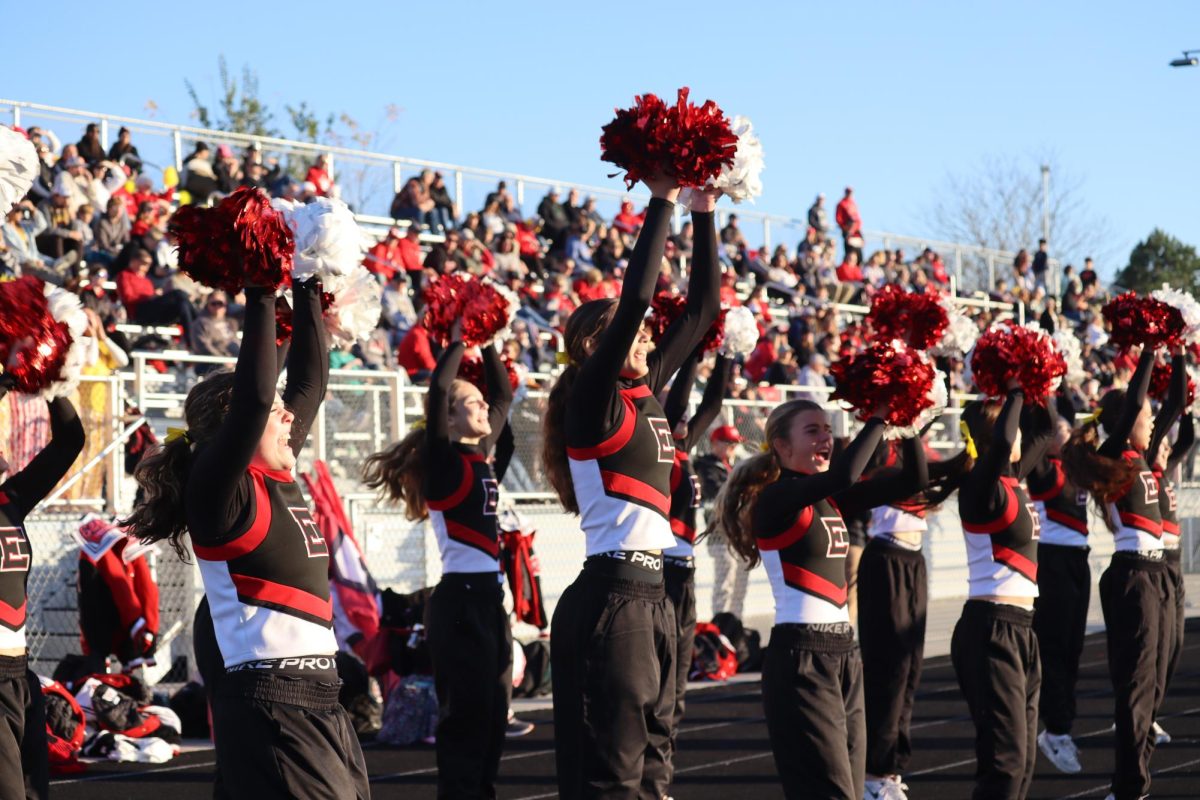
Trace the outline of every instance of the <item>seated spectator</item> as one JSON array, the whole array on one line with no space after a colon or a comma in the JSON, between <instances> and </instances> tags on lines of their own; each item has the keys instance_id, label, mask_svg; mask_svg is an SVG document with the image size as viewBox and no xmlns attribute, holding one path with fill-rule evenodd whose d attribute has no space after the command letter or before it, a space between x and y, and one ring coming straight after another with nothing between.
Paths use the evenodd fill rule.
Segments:
<instances>
[{"instance_id":1,"label":"seated spectator","mask_svg":"<svg viewBox=\"0 0 1200 800\"><path fill-rule=\"evenodd\" d=\"M494 270L495 262L491 251L475 238L473 232L469 229L461 230L462 243L462 260L464 269L474 275L488 275Z\"/></svg>"},{"instance_id":2,"label":"seated spectator","mask_svg":"<svg viewBox=\"0 0 1200 800\"><path fill-rule=\"evenodd\" d=\"M434 214L436 206L428 191L426 184L419 177L413 177L408 180L393 200L389 214L395 219L404 219L409 220L419 227L423 225L429 228L431 232L438 232L438 222Z\"/></svg>"},{"instance_id":3,"label":"seated spectator","mask_svg":"<svg viewBox=\"0 0 1200 800\"><path fill-rule=\"evenodd\" d=\"M240 186L243 178L243 174L240 162L229 145L223 144L218 146L216 162L214 166L214 170L217 180L219 191L225 194L230 194Z\"/></svg>"},{"instance_id":4,"label":"seated spectator","mask_svg":"<svg viewBox=\"0 0 1200 800\"><path fill-rule=\"evenodd\" d=\"M738 226L738 218L736 214L729 214L727 224L720 230L720 239L721 243L735 250L748 247L745 238Z\"/></svg>"},{"instance_id":5,"label":"seated spectator","mask_svg":"<svg viewBox=\"0 0 1200 800\"><path fill-rule=\"evenodd\" d=\"M72 156L59 162L64 168L56 175L52 188L52 194L58 193L66 198L69 214L73 216L78 207L84 203L89 202L89 191L91 187L92 177L84 160L78 156Z\"/></svg>"},{"instance_id":6,"label":"seated spectator","mask_svg":"<svg viewBox=\"0 0 1200 800\"><path fill-rule=\"evenodd\" d=\"M313 185L316 196L324 197L329 195L334 183L329 170L329 157L321 153L307 172L304 181Z\"/></svg>"},{"instance_id":7,"label":"seated spectator","mask_svg":"<svg viewBox=\"0 0 1200 800\"><path fill-rule=\"evenodd\" d=\"M570 224L570 219L566 210L559 201L559 190L555 187L551 187L538 207L538 214L541 219L542 225L541 229L544 237L551 241L551 251L561 249L565 243L566 234Z\"/></svg>"},{"instance_id":8,"label":"seated spectator","mask_svg":"<svg viewBox=\"0 0 1200 800\"><path fill-rule=\"evenodd\" d=\"M47 226L36 239L38 250L54 259L60 258L68 253L76 253L76 260L83 254L83 234L75 226L75 210L72 206L70 198L57 187L49 200L42 203L40 210Z\"/></svg>"},{"instance_id":9,"label":"seated spectator","mask_svg":"<svg viewBox=\"0 0 1200 800\"><path fill-rule=\"evenodd\" d=\"M675 244L681 256L690 261L692 257L694 242L693 225L691 221L687 220L682 225L679 233L672 236L671 239Z\"/></svg>"},{"instance_id":10,"label":"seated spectator","mask_svg":"<svg viewBox=\"0 0 1200 800\"><path fill-rule=\"evenodd\" d=\"M398 344L404 332L417 323L418 317L411 298L405 272L397 271L390 276L383 289L381 298L382 310L381 325L392 333L391 338L393 347Z\"/></svg>"},{"instance_id":11,"label":"seated spectator","mask_svg":"<svg viewBox=\"0 0 1200 800\"><path fill-rule=\"evenodd\" d=\"M632 237L641 227L645 218L645 212L635 213L632 200L626 199L621 202L620 211L613 220L612 227L621 233Z\"/></svg>"},{"instance_id":12,"label":"seated spectator","mask_svg":"<svg viewBox=\"0 0 1200 800\"><path fill-rule=\"evenodd\" d=\"M221 290L213 290L206 299L201 313L196 316L194 332L191 344L191 352L198 355L229 357L237 357L240 348L237 322L228 316L228 301L226 293ZM198 364L195 370L198 375L208 373L214 365Z\"/></svg>"},{"instance_id":13,"label":"seated spectator","mask_svg":"<svg viewBox=\"0 0 1200 800\"><path fill-rule=\"evenodd\" d=\"M542 259L544 249L541 241L537 234L537 221L532 219L517 224L516 229L517 246L521 259L532 274L539 277L544 275Z\"/></svg>"},{"instance_id":14,"label":"seated spectator","mask_svg":"<svg viewBox=\"0 0 1200 800\"><path fill-rule=\"evenodd\" d=\"M95 123L89 123L86 127L84 135L76 145L79 156L88 164L96 164L105 158L105 152L99 134L99 126Z\"/></svg>"},{"instance_id":15,"label":"seated spectator","mask_svg":"<svg viewBox=\"0 0 1200 800\"><path fill-rule=\"evenodd\" d=\"M75 218L72 224L72 229L80 234L81 249L85 254L92 251L94 240L94 233L93 226L95 215L94 207L90 204L84 204L77 210Z\"/></svg>"},{"instance_id":16,"label":"seated spectator","mask_svg":"<svg viewBox=\"0 0 1200 800\"><path fill-rule=\"evenodd\" d=\"M402 235L399 227L391 226L384 238L380 240L368 250L363 262L365 268L386 283L397 272L403 270L401 247Z\"/></svg>"},{"instance_id":17,"label":"seated spectator","mask_svg":"<svg viewBox=\"0 0 1200 800\"><path fill-rule=\"evenodd\" d=\"M859 264L859 250L851 249L846 252L844 262L836 269L836 276L838 284L834 297L834 303L850 303L861 290L864 277L863 272Z\"/></svg>"},{"instance_id":18,"label":"seated spectator","mask_svg":"<svg viewBox=\"0 0 1200 800\"><path fill-rule=\"evenodd\" d=\"M799 371L795 353L790 347L784 347L778 352L776 361L770 366L764 376L764 380L771 385L794 385Z\"/></svg>"},{"instance_id":19,"label":"seated spectator","mask_svg":"<svg viewBox=\"0 0 1200 800\"><path fill-rule=\"evenodd\" d=\"M500 236L493 255L497 271L504 275L516 275L523 279L528 273L528 269L520 257L516 243L516 234L515 230L505 230Z\"/></svg>"},{"instance_id":20,"label":"seated spectator","mask_svg":"<svg viewBox=\"0 0 1200 800\"><path fill-rule=\"evenodd\" d=\"M442 230L447 230L453 227L458 217L457 207L450 195L441 172L434 172L428 187L429 194L434 204L434 210Z\"/></svg>"},{"instance_id":21,"label":"seated spectator","mask_svg":"<svg viewBox=\"0 0 1200 800\"><path fill-rule=\"evenodd\" d=\"M360 363L364 368L372 370L395 370L397 366L396 357L387 332L383 327L376 327L365 341L357 341L352 348L352 354L359 359Z\"/></svg>"},{"instance_id":22,"label":"seated spectator","mask_svg":"<svg viewBox=\"0 0 1200 800\"><path fill-rule=\"evenodd\" d=\"M127 180L127 176L124 169L116 163L110 160L104 160L93 165L86 191L88 199L95 209L106 209L109 200L116 192L121 191Z\"/></svg>"},{"instance_id":23,"label":"seated spectator","mask_svg":"<svg viewBox=\"0 0 1200 800\"><path fill-rule=\"evenodd\" d=\"M142 163L137 148L133 144L130 130L123 126L119 129L118 138L109 149L108 156L109 160L128 166L132 172L137 173L141 171Z\"/></svg>"},{"instance_id":24,"label":"seated spectator","mask_svg":"<svg viewBox=\"0 0 1200 800\"><path fill-rule=\"evenodd\" d=\"M329 353L330 367L331 370L343 369L363 369L365 365L362 359L354 353L354 347L348 344L339 341L333 345Z\"/></svg>"},{"instance_id":25,"label":"seated spectator","mask_svg":"<svg viewBox=\"0 0 1200 800\"><path fill-rule=\"evenodd\" d=\"M498 198L492 200L486 205L481 213L481 220L482 224L489 232L494 237L502 236L508 225L501 212L500 201Z\"/></svg>"},{"instance_id":26,"label":"seated spectator","mask_svg":"<svg viewBox=\"0 0 1200 800\"><path fill-rule=\"evenodd\" d=\"M796 385L813 388L826 388L830 385L827 377L829 373L827 357L819 353L814 353L809 356L807 365L799 371ZM798 399L807 399L814 402L823 403L827 401L829 396L827 392L801 392L794 395Z\"/></svg>"},{"instance_id":27,"label":"seated spectator","mask_svg":"<svg viewBox=\"0 0 1200 800\"><path fill-rule=\"evenodd\" d=\"M771 328L766 336L762 337L755 349L746 360L743 370L744 375L751 381L756 383L762 380L770 366L776 359L779 348L785 347L787 343L788 325L778 325Z\"/></svg>"},{"instance_id":28,"label":"seated spectator","mask_svg":"<svg viewBox=\"0 0 1200 800\"><path fill-rule=\"evenodd\" d=\"M117 276L117 292L131 321L143 325L161 325L178 324L182 326L185 342L191 345L194 326L195 310L184 291L176 289L165 291L161 288L156 288L148 275L154 260L149 251L139 247L130 255L129 266Z\"/></svg>"},{"instance_id":29,"label":"seated spectator","mask_svg":"<svg viewBox=\"0 0 1200 800\"><path fill-rule=\"evenodd\" d=\"M433 353L431 341L428 331L423 325L413 325L401 340L397 350L397 364L408 373L410 379L416 382L427 380L438 361Z\"/></svg>"},{"instance_id":30,"label":"seated spectator","mask_svg":"<svg viewBox=\"0 0 1200 800\"><path fill-rule=\"evenodd\" d=\"M607 230L607 234L593 253L593 264L606 274L611 274L619 267L623 267L628 257L628 251L620 231L615 225Z\"/></svg>"},{"instance_id":31,"label":"seated spectator","mask_svg":"<svg viewBox=\"0 0 1200 800\"><path fill-rule=\"evenodd\" d=\"M434 244L424 262L424 267L431 269L438 275L449 273L462 266L460 262L462 254L460 248L462 236L458 231L451 231L446 234L444 242Z\"/></svg>"},{"instance_id":32,"label":"seated spectator","mask_svg":"<svg viewBox=\"0 0 1200 800\"><path fill-rule=\"evenodd\" d=\"M53 260L42 254L37 248L37 238L47 227L46 217L28 198L13 206L6 215L3 228L3 237L8 255L6 260L15 266L14 270L16 274L35 274L41 277Z\"/></svg>"},{"instance_id":33,"label":"seated spectator","mask_svg":"<svg viewBox=\"0 0 1200 800\"><path fill-rule=\"evenodd\" d=\"M218 182L210 156L210 150L204 142L197 142L193 152L185 162L182 186L191 196L193 204L206 205L212 194L218 191L219 187Z\"/></svg>"}]
</instances>

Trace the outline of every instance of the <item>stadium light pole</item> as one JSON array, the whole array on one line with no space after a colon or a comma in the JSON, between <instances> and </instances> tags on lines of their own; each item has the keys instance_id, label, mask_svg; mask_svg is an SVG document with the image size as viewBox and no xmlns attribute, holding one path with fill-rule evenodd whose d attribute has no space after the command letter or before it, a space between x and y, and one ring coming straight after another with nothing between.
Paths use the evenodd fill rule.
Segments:
<instances>
[{"instance_id":1,"label":"stadium light pole","mask_svg":"<svg viewBox=\"0 0 1200 800\"><path fill-rule=\"evenodd\" d=\"M1193 54L1200 53L1200 50L1184 50L1182 58L1175 59L1169 62L1169 66L1174 67L1192 67L1200 65L1200 59Z\"/></svg>"}]
</instances>

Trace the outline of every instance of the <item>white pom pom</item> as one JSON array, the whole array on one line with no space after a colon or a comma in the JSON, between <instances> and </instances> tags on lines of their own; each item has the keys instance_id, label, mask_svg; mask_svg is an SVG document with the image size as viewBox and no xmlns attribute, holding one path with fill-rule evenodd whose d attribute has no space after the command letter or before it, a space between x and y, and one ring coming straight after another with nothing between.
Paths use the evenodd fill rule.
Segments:
<instances>
[{"instance_id":1,"label":"white pom pom","mask_svg":"<svg viewBox=\"0 0 1200 800\"><path fill-rule=\"evenodd\" d=\"M972 349L979 336L979 330L977 324L960 308L948 297L942 297L940 304L947 314L948 324L941 340L929 351L936 356L961 358Z\"/></svg>"},{"instance_id":2,"label":"white pom pom","mask_svg":"<svg viewBox=\"0 0 1200 800\"><path fill-rule=\"evenodd\" d=\"M910 438L917 435L928 425L941 416L948 404L947 376L944 372L935 368L932 383L926 395L930 402L929 406L918 415L911 425L905 426L886 426L884 433L884 439L891 440L905 438ZM916 351L927 363L931 360L923 353Z\"/></svg>"},{"instance_id":3,"label":"white pom pom","mask_svg":"<svg viewBox=\"0 0 1200 800\"><path fill-rule=\"evenodd\" d=\"M745 116L735 116L731 122L731 131L738 136L735 159L732 164L724 167L710 184L737 203L760 196L763 188L761 174L764 168L764 156L762 144L754 133L752 123Z\"/></svg>"},{"instance_id":4,"label":"white pom pom","mask_svg":"<svg viewBox=\"0 0 1200 800\"><path fill-rule=\"evenodd\" d=\"M6 127L0 126L0 215L5 215L26 195L39 173L38 157L34 145L23 135Z\"/></svg>"},{"instance_id":5,"label":"white pom pom","mask_svg":"<svg viewBox=\"0 0 1200 800\"><path fill-rule=\"evenodd\" d=\"M88 319L77 295L62 289L47 284L44 288L50 314L58 322L66 324L71 337L71 343L68 349L59 380L48 385L41 394L47 400L70 395L77 389L83 369L86 365L88 350L85 335L88 325Z\"/></svg>"},{"instance_id":6,"label":"white pom pom","mask_svg":"<svg viewBox=\"0 0 1200 800\"><path fill-rule=\"evenodd\" d=\"M1060 329L1053 334L1052 338L1056 348L1065 358L1067 365L1066 379L1074 383L1080 383L1087 379L1088 375L1082 361L1080 341L1073 331L1069 329Z\"/></svg>"},{"instance_id":7,"label":"white pom pom","mask_svg":"<svg viewBox=\"0 0 1200 800\"><path fill-rule=\"evenodd\" d=\"M1189 292L1170 288L1151 291L1151 297L1167 304L1179 310L1183 318L1185 329L1184 338L1187 344L1195 344L1200 343L1200 305Z\"/></svg>"},{"instance_id":8,"label":"white pom pom","mask_svg":"<svg viewBox=\"0 0 1200 800\"><path fill-rule=\"evenodd\" d=\"M730 356L747 356L754 351L760 337L758 325L753 313L747 308L743 306L728 309L725 317L723 342L721 348L722 354Z\"/></svg>"},{"instance_id":9,"label":"white pom pom","mask_svg":"<svg viewBox=\"0 0 1200 800\"><path fill-rule=\"evenodd\" d=\"M367 339L379 323L382 311L381 297L382 289L377 280L364 268L360 267L347 275L337 275L329 278L322 288L333 295L333 300L324 313L326 327L332 337L341 343L348 344Z\"/></svg>"},{"instance_id":10,"label":"white pom pom","mask_svg":"<svg viewBox=\"0 0 1200 800\"><path fill-rule=\"evenodd\" d=\"M507 307L507 322L497 333L493 342L505 342L515 335L512 329L512 323L516 318L521 305L519 296L509 288L496 281L489 281L490 285L505 299Z\"/></svg>"},{"instance_id":11,"label":"white pom pom","mask_svg":"<svg viewBox=\"0 0 1200 800\"><path fill-rule=\"evenodd\" d=\"M304 281L315 276L326 282L337 276L348 276L361 263L364 251L362 234L348 206L340 200L321 197L308 204L300 204L280 199L272 200L271 206L281 212L294 234L295 248L293 271L293 280Z\"/></svg>"}]
</instances>

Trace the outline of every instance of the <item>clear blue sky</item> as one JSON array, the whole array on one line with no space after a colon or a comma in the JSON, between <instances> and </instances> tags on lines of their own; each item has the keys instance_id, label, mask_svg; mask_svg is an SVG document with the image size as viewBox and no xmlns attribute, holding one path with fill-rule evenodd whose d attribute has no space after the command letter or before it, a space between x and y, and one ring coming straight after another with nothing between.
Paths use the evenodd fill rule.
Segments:
<instances>
[{"instance_id":1,"label":"clear blue sky","mask_svg":"<svg viewBox=\"0 0 1200 800\"><path fill-rule=\"evenodd\" d=\"M1065 169L1085 180L1090 209L1108 218L1120 258L1155 225L1200 246L1200 160L1200 68L1170 70L1166 63L1184 48L1200 47L1200 2L1058 2L775 2L431 3L337 2L277 4L221 1L199 3L123 2L116 6L90 5L90 14L5 2L5 28L31 34L7 37L5 56L10 66L0 94L11 98L141 117L153 101L159 120L187 122L191 109L182 81L189 76L204 95L215 96L218 52L236 69L249 63L259 74L262 96L283 116L282 105L305 100L318 111L345 111L370 125L380 120L388 103L403 109L389 130L390 150L399 154L590 183L605 183L608 166L598 160L598 128L639 91L670 94L680 84L754 120L767 152L766 190L758 209L800 215L818 190L835 199L847 183L854 184L867 228L931 235L925 213L946 173L968 170L984 156L1030 156L1053 149Z\"/></svg>"}]
</instances>

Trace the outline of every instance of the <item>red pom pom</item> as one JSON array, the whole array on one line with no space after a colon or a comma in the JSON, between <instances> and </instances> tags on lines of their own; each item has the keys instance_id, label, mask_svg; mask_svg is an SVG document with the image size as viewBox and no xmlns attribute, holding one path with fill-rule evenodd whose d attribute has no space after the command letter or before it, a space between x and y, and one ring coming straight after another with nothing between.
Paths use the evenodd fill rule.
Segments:
<instances>
[{"instance_id":1,"label":"red pom pom","mask_svg":"<svg viewBox=\"0 0 1200 800\"><path fill-rule=\"evenodd\" d=\"M885 341L900 339L906 341L910 346L922 350L929 349L941 341L949 324L949 319L936 292L909 292L894 284L885 285L874 297L867 320L877 335Z\"/></svg>"},{"instance_id":2,"label":"red pom pom","mask_svg":"<svg viewBox=\"0 0 1200 800\"><path fill-rule=\"evenodd\" d=\"M636 96L633 107L616 110L614 119L602 128L601 159L614 164L627 172L624 179L629 188L640 180L662 174L673 176L680 186L702 188L727 165L731 165L736 154L737 136L732 132L729 121L718 106L710 100L699 106L688 101L689 88L678 89L677 103L669 108L654 94Z\"/></svg>"},{"instance_id":3,"label":"red pom pom","mask_svg":"<svg viewBox=\"0 0 1200 800\"><path fill-rule=\"evenodd\" d=\"M1067 369L1066 360L1054 345L1051 337L1042 331L1018 325L1010 321L992 328L980 336L974 348L970 363L975 385L981 393L991 397L1004 396L1009 381L1015 379L1023 390L1027 401L1043 405L1047 395L1056 389Z\"/></svg>"},{"instance_id":4,"label":"red pom pom","mask_svg":"<svg viewBox=\"0 0 1200 800\"><path fill-rule=\"evenodd\" d=\"M873 342L864 350L834 363L830 368L837 384L831 398L843 400L857 410L857 418L866 421L881 405L888 405L891 410L886 421L891 426L906 427L912 425L923 411L931 407L930 393L936 376L935 366L927 356L897 340Z\"/></svg>"},{"instance_id":5,"label":"red pom pom","mask_svg":"<svg viewBox=\"0 0 1200 800\"><path fill-rule=\"evenodd\" d=\"M1158 358L1153 365L1148 392L1148 397L1161 402L1165 400L1170 390L1171 375L1173 370L1172 363ZM1194 402L1196 386L1190 374L1187 379L1187 387L1184 408L1190 408Z\"/></svg>"},{"instance_id":6,"label":"red pom pom","mask_svg":"<svg viewBox=\"0 0 1200 800\"><path fill-rule=\"evenodd\" d=\"M248 284L276 288L290 275L294 246L293 234L280 213L271 207L268 198L260 190L243 187L224 198L214 207L185 206L173 215L169 224L169 232L178 246L180 269L203 285L235 293Z\"/></svg>"},{"instance_id":7,"label":"red pom pom","mask_svg":"<svg viewBox=\"0 0 1200 800\"><path fill-rule=\"evenodd\" d=\"M478 388L486 400L489 395L482 357L468 356L461 361L457 377L470 383ZM519 384L519 378L513 364L507 357L502 355L501 360L506 370L511 388L515 391Z\"/></svg>"},{"instance_id":8,"label":"red pom pom","mask_svg":"<svg viewBox=\"0 0 1200 800\"><path fill-rule=\"evenodd\" d=\"M667 330L684 312L687 302L685 296L672 294L664 291L656 294L651 303L651 312L647 322L653 341L658 343ZM724 342L724 325L727 309L722 308L700 343L701 351L705 353L716 351Z\"/></svg>"},{"instance_id":9,"label":"red pom pom","mask_svg":"<svg viewBox=\"0 0 1200 800\"><path fill-rule=\"evenodd\" d=\"M467 347L488 344L508 325L512 311L511 298L502 293L494 284L451 272L431 282L424 292L425 314L422 322L433 337L444 345L449 344L452 330L456 322L461 322L462 340Z\"/></svg>"},{"instance_id":10,"label":"red pom pom","mask_svg":"<svg viewBox=\"0 0 1200 800\"><path fill-rule=\"evenodd\" d=\"M25 276L12 281L0 282L0 365L13 380L14 388L21 393L37 394L62 377L62 372L72 340L71 333L66 324L55 320L50 311L43 281L31 276Z\"/></svg>"},{"instance_id":11,"label":"red pom pom","mask_svg":"<svg viewBox=\"0 0 1200 800\"><path fill-rule=\"evenodd\" d=\"M275 314L276 324L276 346L280 347L291 339L293 328L293 311L285 298L281 296L276 298Z\"/></svg>"},{"instance_id":12,"label":"red pom pom","mask_svg":"<svg viewBox=\"0 0 1200 800\"><path fill-rule=\"evenodd\" d=\"M1180 310L1152 297L1138 297L1134 292L1128 292L1115 298L1103 307L1102 312L1111 327L1110 339L1114 346L1125 349L1138 343L1155 348L1162 346L1169 347L1182 344L1185 331L1185 324Z\"/></svg>"}]
</instances>

